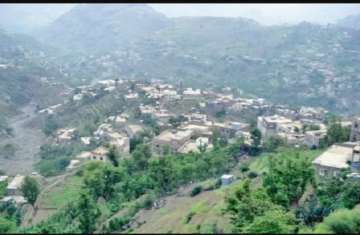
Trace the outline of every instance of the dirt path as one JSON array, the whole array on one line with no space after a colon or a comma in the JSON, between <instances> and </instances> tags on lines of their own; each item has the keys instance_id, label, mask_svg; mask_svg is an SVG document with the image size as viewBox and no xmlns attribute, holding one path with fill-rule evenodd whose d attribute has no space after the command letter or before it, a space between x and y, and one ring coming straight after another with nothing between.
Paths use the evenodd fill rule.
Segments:
<instances>
[{"instance_id":1,"label":"dirt path","mask_svg":"<svg viewBox=\"0 0 360 235\"><path fill-rule=\"evenodd\" d=\"M10 126L13 130L14 136L6 139L0 140L0 146L4 146L6 144L11 144L16 147L16 151L14 156L7 158L0 156L0 170L4 171L7 175L26 174L30 174L33 170L33 164L37 161L37 157L36 157L40 147L43 143L45 139L44 135L40 129L31 125L31 123L37 115L35 112L35 103L30 103L30 104L21 109L22 113L14 117L10 122Z\"/></svg>"},{"instance_id":2,"label":"dirt path","mask_svg":"<svg viewBox=\"0 0 360 235\"><path fill-rule=\"evenodd\" d=\"M55 186L56 187L60 184L65 181L67 177L73 176L77 171L80 168L75 168L61 175L48 178L46 178L40 193L35 204L34 208L36 208L36 210L30 209L32 210L27 210L24 216L21 226L25 227L36 224L47 218L56 212L58 208L51 208L43 207L43 203L48 192L52 190Z\"/></svg>"}]
</instances>

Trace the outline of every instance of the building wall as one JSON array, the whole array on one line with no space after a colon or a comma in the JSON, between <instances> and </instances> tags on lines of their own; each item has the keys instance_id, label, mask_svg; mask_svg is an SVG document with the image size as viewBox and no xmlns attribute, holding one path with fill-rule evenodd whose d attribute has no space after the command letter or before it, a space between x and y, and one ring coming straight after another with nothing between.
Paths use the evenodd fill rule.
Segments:
<instances>
[{"instance_id":1,"label":"building wall","mask_svg":"<svg viewBox=\"0 0 360 235\"><path fill-rule=\"evenodd\" d=\"M342 169L338 168L335 168L323 166L316 164L314 164L317 175L321 177L337 177L340 173Z\"/></svg>"},{"instance_id":2,"label":"building wall","mask_svg":"<svg viewBox=\"0 0 360 235\"><path fill-rule=\"evenodd\" d=\"M351 130L350 141L360 141L360 120L358 119L359 120L354 120L352 124Z\"/></svg>"}]
</instances>

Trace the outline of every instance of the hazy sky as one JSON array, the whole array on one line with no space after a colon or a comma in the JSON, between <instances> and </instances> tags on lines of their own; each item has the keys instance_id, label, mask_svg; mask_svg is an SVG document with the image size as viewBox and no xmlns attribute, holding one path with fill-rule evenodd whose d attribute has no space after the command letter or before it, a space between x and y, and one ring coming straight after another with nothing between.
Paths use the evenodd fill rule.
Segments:
<instances>
[{"instance_id":1,"label":"hazy sky","mask_svg":"<svg viewBox=\"0 0 360 235\"><path fill-rule=\"evenodd\" d=\"M171 17L184 16L215 16L236 17L240 16L254 19L263 24L296 23L302 21L307 21L325 24L327 23L331 23L338 19L348 15L360 13L360 4L149 4L155 9Z\"/></svg>"},{"instance_id":2,"label":"hazy sky","mask_svg":"<svg viewBox=\"0 0 360 235\"><path fill-rule=\"evenodd\" d=\"M287 23L291 24L306 21L323 24L332 23L339 19L352 14L360 14L360 4L148 4L155 9L170 17L189 16L211 16L234 17L243 17L253 19L261 23L266 25ZM62 14L74 7L77 4L0 4L0 27L10 31L17 31L21 32L28 31L41 26L48 24Z\"/></svg>"}]
</instances>

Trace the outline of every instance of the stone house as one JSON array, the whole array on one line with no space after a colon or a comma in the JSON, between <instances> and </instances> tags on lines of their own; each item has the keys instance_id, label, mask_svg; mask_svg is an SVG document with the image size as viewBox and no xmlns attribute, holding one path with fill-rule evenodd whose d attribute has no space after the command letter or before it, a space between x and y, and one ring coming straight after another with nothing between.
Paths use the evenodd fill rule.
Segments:
<instances>
[{"instance_id":1,"label":"stone house","mask_svg":"<svg viewBox=\"0 0 360 235\"><path fill-rule=\"evenodd\" d=\"M356 147L357 143L349 142L339 144L335 144L330 147L312 162L316 170L317 175L321 177L337 177L342 169L348 169L356 151Z\"/></svg>"},{"instance_id":2,"label":"stone house","mask_svg":"<svg viewBox=\"0 0 360 235\"><path fill-rule=\"evenodd\" d=\"M188 141L189 141L193 134L193 131L189 130L178 131L174 130L165 130L153 139L152 144L152 150L153 152L158 154L162 154L165 146L169 147L170 152L174 153L178 151L178 149L182 146Z\"/></svg>"}]
</instances>

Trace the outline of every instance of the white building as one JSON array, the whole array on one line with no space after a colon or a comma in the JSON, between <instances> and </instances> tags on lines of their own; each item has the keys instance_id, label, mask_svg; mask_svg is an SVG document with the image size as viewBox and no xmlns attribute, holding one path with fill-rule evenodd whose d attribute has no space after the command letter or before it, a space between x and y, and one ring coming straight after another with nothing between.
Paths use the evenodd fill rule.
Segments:
<instances>
[{"instance_id":1,"label":"white building","mask_svg":"<svg viewBox=\"0 0 360 235\"><path fill-rule=\"evenodd\" d=\"M9 183L6 189L8 197L9 196L20 195L22 194L21 189L22 184L24 181L25 177L21 175L16 175L13 180Z\"/></svg>"}]
</instances>

